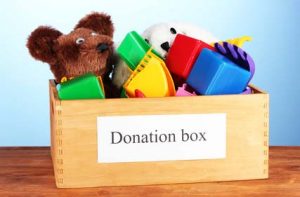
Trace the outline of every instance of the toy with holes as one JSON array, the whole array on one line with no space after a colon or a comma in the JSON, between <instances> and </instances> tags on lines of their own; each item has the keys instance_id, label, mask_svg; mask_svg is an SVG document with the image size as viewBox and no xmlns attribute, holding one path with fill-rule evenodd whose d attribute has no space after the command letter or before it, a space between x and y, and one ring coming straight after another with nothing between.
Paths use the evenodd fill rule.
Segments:
<instances>
[{"instance_id":1,"label":"toy with holes","mask_svg":"<svg viewBox=\"0 0 300 197\"><path fill-rule=\"evenodd\" d=\"M197 93L204 95L236 94L247 93L247 87L249 82L253 76L255 66L253 61L251 57L244 51L240 48L225 42L222 44L216 43L215 47L219 53L206 49L202 51L194 65L192 70L187 79L187 83L197 91Z\"/></svg>"},{"instance_id":2,"label":"toy with holes","mask_svg":"<svg viewBox=\"0 0 300 197\"><path fill-rule=\"evenodd\" d=\"M170 73L165 64L163 60L153 53L151 48L146 54L124 85L123 88L125 89L127 96L131 98L136 97L142 98L143 97L162 97L175 96L176 93L174 83Z\"/></svg>"},{"instance_id":3,"label":"toy with holes","mask_svg":"<svg viewBox=\"0 0 300 197\"><path fill-rule=\"evenodd\" d=\"M102 81L100 77L98 77L91 73L87 73L87 74L74 78L57 85L58 97L62 100L69 100L88 99L104 99L105 97L104 89Z\"/></svg>"},{"instance_id":4,"label":"toy with holes","mask_svg":"<svg viewBox=\"0 0 300 197\"><path fill-rule=\"evenodd\" d=\"M186 80L197 58L203 49L208 48L206 49L214 50L214 48L210 45L200 40L195 39L181 34L178 34L175 39L166 59L166 63L170 71L176 78Z\"/></svg>"}]
</instances>

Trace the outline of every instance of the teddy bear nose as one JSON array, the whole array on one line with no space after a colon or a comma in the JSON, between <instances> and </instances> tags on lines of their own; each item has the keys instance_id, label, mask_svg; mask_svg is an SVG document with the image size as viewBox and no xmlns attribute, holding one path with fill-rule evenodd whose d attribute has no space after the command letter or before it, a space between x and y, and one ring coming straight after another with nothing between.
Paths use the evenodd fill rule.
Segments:
<instances>
[{"instance_id":1,"label":"teddy bear nose","mask_svg":"<svg viewBox=\"0 0 300 197\"><path fill-rule=\"evenodd\" d=\"M99 43L101 44L98 44L96 48L98 51L98 52L102 53L108 49L108 45L104 43Z\"/></svg>"},{"instance_id":2,"label":"teddy bear nose","mask_svg":"<svg viewBox=\"0 0 300 197\"><path fill-rule=\"evenodd\" d=\"M161 44L161 48L165 50L167 53L169 51L170 47L169 42L165 42Z\"/></svg>"}]
</instances>

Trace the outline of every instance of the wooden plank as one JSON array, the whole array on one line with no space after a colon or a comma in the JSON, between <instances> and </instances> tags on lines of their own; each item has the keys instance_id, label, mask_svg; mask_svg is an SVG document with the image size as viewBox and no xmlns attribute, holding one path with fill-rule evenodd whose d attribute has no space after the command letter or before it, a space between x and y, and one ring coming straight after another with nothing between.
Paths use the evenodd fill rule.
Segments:
<instances>
[{"instance_id":1,"label":"wooden plank","mask_svg":"<svg viewBox=\"0 0 300 197\"><path fill-rule=\"evenodd\" d=\"M0 196L19 196L26 197L43 196L47 197L58 196L102 196L123 196L125 197L140 196L215 196L229 197L236 196L250 197L265 196L300 196L300 147L270 147L270 179L260 180L202 183L143 186L117 187L104 187L76 189L56 189L55 182L49 147L26 147L22 148L12 147L0 147Z\"/></svg>"},{"instance_id":2,"label":"wooden plank","mask_svg":"<svg viewBox=\"0 0 300 197\"><path fill-rule=\"evenodd\" d=\"M53 150L53 160L58 187L84 187L157 184L202 182L227 180L259 179L268 177L268 125L269 99L268 94L262 93L256 89L255 94L247 95L208 96L190 97L180 97L133 99L110 99L100 100L58 101L54 86L50 85L52 105L54 103L54 125L52 125ZM193 114L196 113L227 113L227 158L220 160L205 160L181 161L124 163L104 164L97 163L97 143L96 120L97 116L130 115L163 114Z\"/></svg>"}]
</instances>

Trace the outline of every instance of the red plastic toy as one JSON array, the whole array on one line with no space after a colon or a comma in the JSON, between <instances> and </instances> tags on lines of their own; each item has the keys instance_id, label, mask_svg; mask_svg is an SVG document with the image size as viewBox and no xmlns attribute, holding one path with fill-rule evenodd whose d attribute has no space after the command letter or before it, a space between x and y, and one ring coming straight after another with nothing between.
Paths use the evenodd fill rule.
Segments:
<instances>
[{"instance_id":1,"label":"red plastic toy","mask_svg":"<svg viewBox=\"0 0 300 197\"><path fill-rule=\"evenodd\" d=\"M138 98L145 98L145 96L143 92L138 89L136 89L135 92L135 97Z\"/></svg>"},{"instance_id":2,"label":"red plastic toy","mask_svg":"<svg viewBox=\"0 0 300 197\"><path fill-rule=\"evenodd\" d=\"M200 40L195 39L181 34L178 34L175 39L171 48L167 56L166 61L167 66L172 74L182 79L187 79L188 76L197 58L203 49L206 48L215 51L214 47L213 47L206 43Z\"/></svg>"}]
</instances>

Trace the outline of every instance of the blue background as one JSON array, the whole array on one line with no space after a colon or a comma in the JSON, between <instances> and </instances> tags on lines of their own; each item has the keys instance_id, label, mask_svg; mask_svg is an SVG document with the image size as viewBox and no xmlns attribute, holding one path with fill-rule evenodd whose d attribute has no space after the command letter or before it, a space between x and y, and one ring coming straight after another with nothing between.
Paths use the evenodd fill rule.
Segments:
<instances>
[{"instance_id":1,"label":"blue background","mask_svg":"<svg viewBox=\"0 0 300 197\"><path fill-rule=\"evenodd\" d=\"M300 54L299 48L300 44L300 14L299 10L300 1L294 0L267 0L263 1L257 0L246 1L238 0L199 0L169 1L153 0L149 1L131 0L122 1L76 0L69 1L49 0L45 1L37 0L11 0L1 4L0 13L0 70L1 76L0 80L1 86L0 109L0 146L40 146L49 145L49 126L48 81L52 76L47 64L36 61L29 55L25 46L27 37L37 26L47 24L55 27L65 33L70 31L80 18L92 11L104 11L110 14L115 24L116 30L114 40L119 42L129 30L135 30L141 32L153 23L178 20L193 23L208 30L220 39L232 38L244 35L251 35L253 39L252 43L247 43L244 48L253 56L257 66L256 74L252 83L269 92L271 100L270 119L270 145L300 145L300 112L299 108L300 94L299 76L300 66L298 58Z\"/></svg>"}]
</instances>

